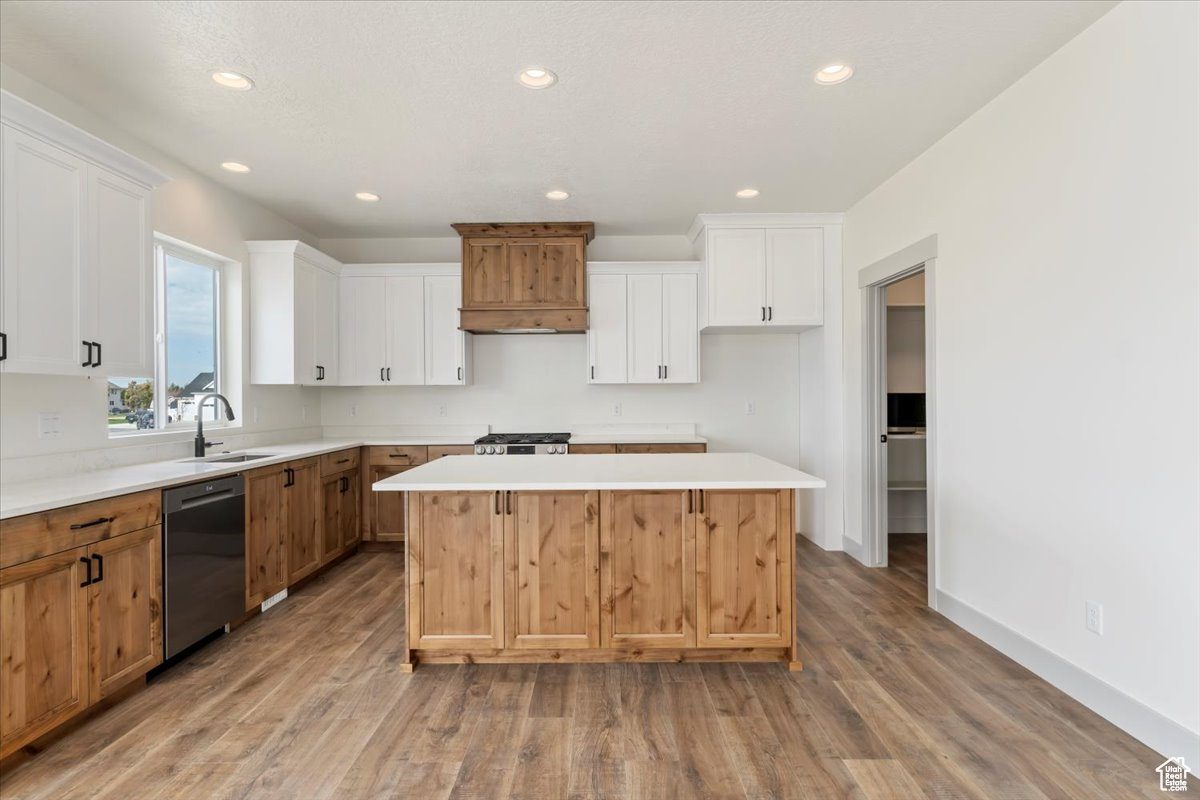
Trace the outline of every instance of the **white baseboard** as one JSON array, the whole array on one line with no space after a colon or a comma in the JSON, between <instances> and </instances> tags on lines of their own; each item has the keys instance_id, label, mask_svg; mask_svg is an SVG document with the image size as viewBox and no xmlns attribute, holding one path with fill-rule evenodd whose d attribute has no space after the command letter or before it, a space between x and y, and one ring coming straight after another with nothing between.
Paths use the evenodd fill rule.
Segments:
<instances>
[{"instance_id":1,"label":"white baseboard","mask_svg":"<svg viewBox=\"0 0 1200 800\"><path fill-rule=\"evenodd\" d=\"M937 610L958 625L1017 662L1165 757L1183 756L1188 764L1200 764L1200 734L1189 730L960 600L939 589L936 593ZM1149 776L1156 765L1150 764L1147 771Z\"/></svg>"},{"instance_id":2,"label":"white baseboard","mask_svg":"<svg viewBox=\"0 0 1200 800\"><path fill-rule=\"evenodd\" d=\"M859 542L853 540L843 535L842 540L842 550L861 563L865 564L863 557L863 545Z\"/></svg>"},{"instance_id":3,"label":"white baseboard","mask_svg":"<svg viewBox=\"0 0 1200 800\"><path fill-rule=\"evenodd\" d=\"M797 533L815 544L819 547L826 551L837 551L842 548L835 546L827 546L825 543L818 539L815 533L801 530L800 529Z\"/></svg>"}]
</instances>

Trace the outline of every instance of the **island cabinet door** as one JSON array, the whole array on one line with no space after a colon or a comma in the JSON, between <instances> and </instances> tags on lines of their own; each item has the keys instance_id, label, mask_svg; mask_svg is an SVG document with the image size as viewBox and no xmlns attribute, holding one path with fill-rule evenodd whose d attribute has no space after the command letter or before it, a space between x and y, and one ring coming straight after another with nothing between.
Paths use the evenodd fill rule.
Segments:
<instances>
[{"instance_id":1,"label":"island cabinet door","mask_svg":"<svg viewBox=\"0 0 1200 800\"><path fill-rule=\"evenodd\" d=\"M698 646L703 647L785 646L791 643L792 579L792 516L790 491L705 491L697 492L699 519L697 530L697 564Z\"/></svg>"},{"instance_id":2,"label":"island cabinet door","mask_svg":"<svg viewBox=\"0 0 1200 800\"><path fill-rule=\"evenodd\" d=\"M607 491L601 493L601 622L602 646L620 648L695 647L695 492L683 491Z\"/></svg>"},{"instance_id":3,"label":"island cabinet door","mask_svg":"<svg viewBox=\"0 0 1200 800\"><path fill-rule=\"evenodd\" d=\"M412 649L454 649L503 648L503 563L504 505L500 492L433 492L411 494L409 500L409 526L406 546L409 576L409 644Z\"/></svg>"},{"instance_id":4,"label":"island cabinet door","mask_svg":"<svg viewBox=\"0 0 1200 800\"><path fill-rule=\"evenodd\" d=\"M599 570L599 493L595 491L565 491L561 492L513 492L505 497L505 630L507 647L521 649L546 648L596 648L600 646Z\"/></svg>"}]
</instances>

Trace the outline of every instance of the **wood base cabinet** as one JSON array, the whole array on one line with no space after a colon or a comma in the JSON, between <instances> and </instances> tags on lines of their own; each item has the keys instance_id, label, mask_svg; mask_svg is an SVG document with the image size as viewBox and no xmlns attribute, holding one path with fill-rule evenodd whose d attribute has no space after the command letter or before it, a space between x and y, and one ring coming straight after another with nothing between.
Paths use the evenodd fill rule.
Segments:
<instances>
[{"instance_id":1,"label":"wood base cabinet","mask_svg":"<svg viewBox=\"0 0 1200 800\"><path fill-rule=\"evenodd\" d=\"M321 565L326 564L344 553L360 541L360 477L358 469L354 469L322 477Z\"/></svg>"},{"instance_id":2,"label":"wood base cabinet","mask_svg":"<svg viewBox=\"0 0 1200 800\"><path fill-rule=\"evenodd\" d=\"M472 663L671 661L783 661L798 669L792 626L794 595L793 493L788 490L588 490L413 493L410 497L408 558L409 662Z\"/></svg>"},{"instance_id":3,"label":"wood base cabinet","mask_svg":"<svg viewBox=\"0 0 1200 800\"><path fill-rule=\"evenodd\" d=\"M321 523L318 507L321 490L319 463L317 457L289 462L284 466L285 478L283 485L284 539L287 549L285 553L287 584L290 585L314 572L321 565Z\"/></svg>"},{"instance_id":4,"label":"wood base cabinet","mask_svg":"<svg viewBox=\"0 0 1200 800\"><path fill-rule=\"evenodd\" d=\"M161 531L158 525L0 570L0 759L31 742L162 662L162 630Z\"/></svg>"}]
</instances>

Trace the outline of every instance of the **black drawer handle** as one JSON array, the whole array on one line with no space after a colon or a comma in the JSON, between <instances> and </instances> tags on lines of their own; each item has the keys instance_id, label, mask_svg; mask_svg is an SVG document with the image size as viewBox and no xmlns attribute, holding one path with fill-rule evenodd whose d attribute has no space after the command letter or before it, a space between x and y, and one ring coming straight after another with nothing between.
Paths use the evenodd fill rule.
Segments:
<instances>
[{"instance_id":1,"label":"black drawer handle","mask_svg":"<svg viewBox=\"0 0 1200 800\"><path fill-rule=\"evenodd\" d=\"M103 556L99 555L93 555L92 557L96 562L98 571L97 576L93 582L96 583L102 582L104 578Z\"/></svg>"},{"instance_id":2,"label":"black drawer handle","mask_svg":"<svg viewBox=\"0 0 1200 800\"><path fill-rule=\"evenodd\" d=\"M75 523L70 525L70 530L77 530L104 524L112 522L115 519L111 517L102 517L92 521L84 523Z\"/></svg>"},{"instance_id":3,"label":"black drawer handle","mask_svg":"<svg viewBox=\"0 0 1200 800\"><path fill-rule=\"evenodd\" d=\"M83 563L87 566L87 577L85 581L80 584L81 588L89 586L93 581L91 571L92 560L86 557L80 557L79 561Z\"/></svg>"},{"instance_id":4,"label":"black drawer handle","mask_svg":"<svg viewBox=\"0 0 1200 800\"><path fill-rule=\"evenodd\" d=\"M95 367L99 367L102 363L102 344L98 342L94 342L96 349L96 358L95 363L91 366Z\"/></svg>"},{"instance_id":5,"label":"black drawer handle","mask_svg":"<svg viewBox=\"0 0 1200 800\"><path fill-rule=\"evenodd\" d=\"M349 458L343 458L336 461L337 464L349 463L352 460Z\"/></svg>"},{"instance_id":6,"label":"black drawer handle","mask_svg":"<svg viewBox=\"0 0 1200 800\"><path fill-rule=\"evenodd\" d=\"M0 361L7 360L7 334L3 332L0 332Z\"/></svg>"},{"instance_id":7,"label":"black drawer handle","mask_svg":"<svg viewBox=\"0 0 1200 800\"><path fill-rule=\"evenodd\" d=\"M388 457L398 459L400 458L409 459L412 457L407 454L389 454Z\"/></svg>"},{"instance_id":8,"label":"black drawer handle","mask_svg":"<svg viewBox=\"0 0 1200 800\"><path fill-rule=\"evenodd\" d=\"M81 363L81 366L86 367L93 366L93 351L94 343L85 340L81 342L87 349L87 360Z\"/></svg>"}]
</instances>

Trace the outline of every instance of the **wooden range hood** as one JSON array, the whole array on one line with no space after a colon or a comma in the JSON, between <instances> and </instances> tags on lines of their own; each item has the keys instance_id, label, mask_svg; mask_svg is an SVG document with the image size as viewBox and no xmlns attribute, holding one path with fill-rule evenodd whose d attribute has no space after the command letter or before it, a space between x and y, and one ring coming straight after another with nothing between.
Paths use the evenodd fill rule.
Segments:
<instances>
[{"instance_id":1,"label":"wooden range hood","mask_svg":"<svg viewBox=\"0 0 1200 800\"><path fill-rule=\"evenodd\" d=\"M587 331L586 268L586 245L594 237L594 224L590 222L541 223L458 223L451 226L462 236L462 306L460 310L460 330L476 333L581 333Z\"/></svg>"}]
</instances>

